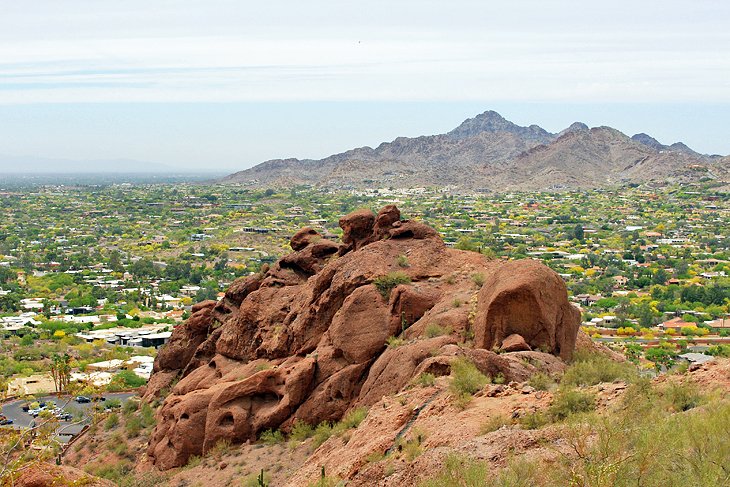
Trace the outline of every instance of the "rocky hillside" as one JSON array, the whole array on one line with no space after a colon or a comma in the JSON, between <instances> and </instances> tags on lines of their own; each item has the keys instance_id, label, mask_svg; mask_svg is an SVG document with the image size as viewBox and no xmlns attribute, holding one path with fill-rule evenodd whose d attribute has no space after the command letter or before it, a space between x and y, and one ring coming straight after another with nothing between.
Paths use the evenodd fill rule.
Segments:
<instances>
[{"instance_id":1,"label":"rocky hillside","mask_svg":"<svg viewBox=\"0 0 730 487\"><path fill-rule=\"evenodd\" d=\"M488 111L462 123L459 127L445 134L411 138L401 137L375 148L363 147L318 160L285 159L268 161L224 178L221 182L260 186L288 186L300 184L340 187L455 185L466 188L500 190L579 188L596 187L628 183L686 181L708 178L726 181L730 179L730 170L720 157L701 155L680 142L665 146L648 135L640 134L630 137L610 127L590 128L578 121L558 134L553 134L535 125L522 127L506 120L496 112Z\"/></svg>"},{"instance_id":2,"label":"rocky hillside","mask_svg":"<svg viewBox=\"0 0 730 487\"><path fill-rule=\"evenodd\" d=\"M261 274L235 281L222 301L197 304L189 321L175 329L170 342L158 355L146 395L147 399L170 390L157 415L157 424L147 451L149 459L162 470L185 465L191 457L209 452L220 443L239 444L256 440L265 430L291 431L296 424L316 425L339 420L360 408L371 408L424 375L436 377L450 374L451 364L460 357L480 374L506 381L524 381L537 371L559 371L573 354L580 318L578 310L568 303L566 289L560 277L538 261L490 261L480 254L447 248L435 230L416 221L402 220L396 206L386 206L376 215L364 209L341 218L343 244L324 239L312 229L304 228L291 239L292 252Z\"/></svg>"}]
</instances>

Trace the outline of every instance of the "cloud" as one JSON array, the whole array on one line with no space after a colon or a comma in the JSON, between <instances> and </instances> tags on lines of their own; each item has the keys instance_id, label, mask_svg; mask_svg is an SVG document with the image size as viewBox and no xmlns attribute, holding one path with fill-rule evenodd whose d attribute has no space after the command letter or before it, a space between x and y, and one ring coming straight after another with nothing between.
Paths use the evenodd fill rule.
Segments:
<instances>
[{"instance_id":1,"label":"cloud","mask_svg":"<svg viewBox=\"0 0 730 487\"><path fill-rule=\"evenodd\" d=\"M12 3L0 22L0 103L119 102L189 102L359 100L439 100L645 102L730 102L730 35L721 21L729 9L706 1L661 3L650 1L637 5L623 0L599 9L564 0L549 3L532 1L515 2L496 9L487 2L374 2L366 4L344 1L280 2L272 3L176 1L104 3L70 0L60 7L58 2Z\"/></svg>"}]
</instances>

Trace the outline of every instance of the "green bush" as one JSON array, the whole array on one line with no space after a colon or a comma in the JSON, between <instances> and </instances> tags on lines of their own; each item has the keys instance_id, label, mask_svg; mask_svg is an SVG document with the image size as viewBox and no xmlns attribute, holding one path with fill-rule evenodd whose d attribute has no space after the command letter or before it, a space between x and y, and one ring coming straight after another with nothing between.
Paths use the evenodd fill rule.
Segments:
<instances>
[{"instance_id":1,"label":"green bush","mask_svg":"<svg viewBox=\"0 0 730 487\"><path fill-rule=\"evenodd\" d=\"M519 422L522 428L530 430L538 429L544 426L550 422L548 416L544 413L539 411L535 411L526 414L519 418Z\"/></svg>"},{"instance_id":2,"label":"green bush","mask_svg":"<svg viewBox=\"0 0 730 487\"><path fill-rule=\"evenodd\" d=\"M314 433L314 427L300 420L296 420L293 424L289 435L289 439L296 442L300 442L305 440L311 437Z\"/></svg>"},{"instance_id":3,"label":"green bush","mask_svg":"<svg viewBox=\"0 0 730 487\"><path fill-rule=\"evenodd\" d=\"M576 413L583 413L595 410L595 398L592 394L572 389L561 389L554 397L552 402L548 410L549 415L553 421L561 421Z\"/></svg>"},{"instance_id":4,"label":"green bush","mask_svg":"<svg viewBox=\"0 0 730 487\"><path fill-rule=\"evenodd\" d=\"M377 277L373 282L373 283L384 299L388 299L393 288L401 284L408 284L411 282L411 278L405 273L401 271L397 271L386 274L388 275Z\"/></svg>"},{"instance_id":5,"label":"green bush","mask_svg":"<svg viewBox=\"0 0 730 487\"><path fill-rule=\"evenodd\" d=\"M451 330L434 323L427 325L426 330L425 328L425 333L428 338L432 338L436 337L450 334Z\"/></svg>"},{"instance_id":6,"label":"green bush","mask_svg":"<svg viewBox=\"0 0 730 487\"><path fill-rule=\"evenodd\" d=\"M327 422L321 422L315 429L313 436L313 448L316 449L331 437L333 433L333 429L331 423Z\"/></svg>"},{"instance_id":7,"label":"green bush","mask_svg":"<svg viewBox=\"0 0 730 487\"><path fill-rule=\"evenodd\" d=\"M537 390L546 391L550 390L555 384L555 381L548 375L542 372L539 372L530 377L528 384Z\"/></svg>"},{"instance_id":8,"label":"green bush","mask_svg":"<svg viewBox=\"0 0 730 487\"><path fill-rule=\"evenodd\" d=\"M474 284L479 287L483 286L483 285L485 281L485 277L483 273L476 273L472 274L471 278Z\"/></svg>"},{"instance_id":9,"label":"green bush","mask_svg":"<svg viewBox=\"0 0 730 487\"><path fill-rule=\"evenodd\" d=\"M106 389L113 392L117 391L130 389L140 387L146 384L146 380L138 376L132 370L123 370L114 375Z\"/></svg>"},{"instance_id":10,"label":"green bush","mask_svg":"<svg viewBox=\"0 0 730 487\"><path fill-rule=\"evenodd\" d=\"M730 357L730 345L722 344L712 346L707 349L705 353L712 356L721 357Z\"/></svg>"},{"instance_id":11,"label":"green bush","mask_svg":"<svg viewBox=\"0 0 730 487\"><path fill-rule=\"evenodd\" d=\"M396 348L402 345L402 344L406 342L401 338L394 336L390 336L386 341L386 345L390 348Z\"/></svg>"},{"instance_id":12,"label":"green bush","mask_svg":"<svg viewBox=\"0 0 730 487\"><path fill-rule=\"evenodd\" d=\"M276 430L268 429L261 433L259 440L263 443L268 445L272 445L279 444L284 442L284 435L280 430Z\"/></svg>"},{"instance_id":13,"label":"green bush","mask_svg":"<svg viewBox=\"0 0 730 487\"><path fill-rule=\"evenodd\" d=\"M465 358L460 357L451 362L451 378L450 389L454 397L455 403L459 408L464 408L470 401L474 393L482 389L490 380L477 369L473 362Z\"/></svg>"},{"instance_id":14,"label":"green bush","mask_svg":"<svg viewBox=\"0 0 730 487\"><path fill-rule=\"evenodd\" d=\"M123 403L122 408L124 415L128 415L138 410L139 408L139 402L135 400L128 400Z\"/></svg>"},{"instance_id":15,"label":"green bush","mask_svg":"<svg viewBox=\"0 0 730 487\"><path fill-rule=\"evenodd\" d=\"M413 381L413 383L421 386L422 387L428 387L434 385L435 381L435 375L428 373L423 373L416 377Z\"/></svg>"},{"instance_id":16,"label":"green bush","mask_svg":"<svg viewBox=\"0 0 730 487\"><path fill-rule=\"evenodd\" d=\"M571 386L586 386L595 385L604 382L612 382L616 380L623 380L629 382L635 379L638 374L636 367L628 362L617 362L604 355L597 353L576 353L573 363L568 367L560 383Z\"/></svg>"},{"instance_id":17,"label":"green bush","mask_svg":"<svg viewBox=\"0 0 730 487\"><path fill-rule=\"evenodd\" d=\"M110 430L118 426L119 422L119 416L115 413L111 412L105 421L104 426L105 430Z\"/></svg>"},{"instance_id":18,"label":"green bush","mask_svg":"<svg viewBox=\"0 0 730 487\"><path fill-rule=\"evenodd\" d=\"M142 429L142 419L136 416L132 416L127 418L125 422L125 431L128 438L133 438L139 436Z\"/></svg>"},{"instance_id":19,"label":"green bush","mask_svg":"<svg viewBox=\"0 0 730 487\"><path fill-rule=\"evenodd\" d=\"M690 382L673 383L662 390L662 394L666 399L673 410L677 412L687 411L701 405L704 401L704 397L699 391L696 385Z\"/></svg>"},{"instance_id":20,"label":"green bush","mask_svg":"<svg viewBox=\"0 0 730 487\"><path fill-rule=\"evenodd\" d=\"M490 433L510 424L510 419L506 415L502 414L498 414L489 418L487 421L480 426L479 435L485 435Z\"/></svg>"}]
</instances>

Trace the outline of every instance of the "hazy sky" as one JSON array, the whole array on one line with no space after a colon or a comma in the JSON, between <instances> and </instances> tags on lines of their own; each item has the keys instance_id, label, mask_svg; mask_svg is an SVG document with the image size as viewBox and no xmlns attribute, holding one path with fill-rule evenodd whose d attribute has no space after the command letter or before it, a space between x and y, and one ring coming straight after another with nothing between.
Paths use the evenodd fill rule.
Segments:
<instances>
[{"instance_id":1,"label":"hazy sky","mask_svg":"<svg viewBox=\"0 0 730 487\"><path fill-rule=\"evenodd\" d=\"M446 132L468 117L492 108L518 124L535 123L556 132L578 119L592 125L611 125L630 135L643 130L667 144L681 139L700 152L730 154L730 1L535 1L281 0L267 2L215 0L38 0L0 2L0 153L77 159L132 158L191 168L210 167L240 169L274 157L320 157L356 146L371 145L400 136Z\"/></svg>"}]
</instances>

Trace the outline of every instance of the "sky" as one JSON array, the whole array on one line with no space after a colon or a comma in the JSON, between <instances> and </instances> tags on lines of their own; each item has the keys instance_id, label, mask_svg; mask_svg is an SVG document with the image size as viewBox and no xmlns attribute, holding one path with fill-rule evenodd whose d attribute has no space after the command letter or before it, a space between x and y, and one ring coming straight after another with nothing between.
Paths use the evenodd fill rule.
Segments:
<instances>
[{"instance_id":1,"label":"sky","mask_svg":"<svg viewBox=\"0 0 730 487\"><path fill-rule=\"evenodd\" d=\"M447 132L465 119L491 108L521 126L535 123L556 133L575 121L615 127L630 135L645 131L665 144L681 140L702 153L730 153L730 2L698 0L584 2L575 0L451 1L278 0L273 2L229 0L63 0L36 0L32 2L0 2L0 154L73 159L134 159L158 162L178 168L240 170L268 159L284 157L317 158L363 145L373 146L395 138Z\"/></svg>"}]
</instances>

